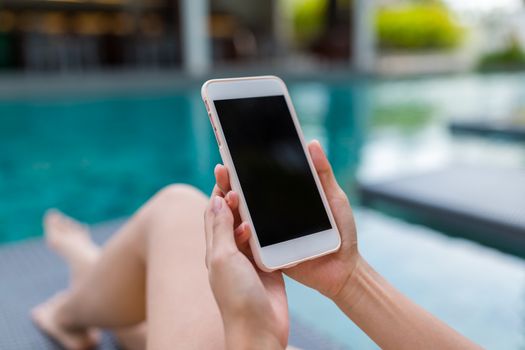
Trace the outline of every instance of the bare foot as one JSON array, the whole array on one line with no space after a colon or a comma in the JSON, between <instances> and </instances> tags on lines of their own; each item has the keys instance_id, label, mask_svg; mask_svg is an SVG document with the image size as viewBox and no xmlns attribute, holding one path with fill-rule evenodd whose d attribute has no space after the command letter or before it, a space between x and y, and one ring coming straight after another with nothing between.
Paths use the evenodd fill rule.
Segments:
<instances>
[{"instance_id":1,"label":"bare foot","mask_svg":"<svg viewBox=\"0 0 525 350\"><path fill-rule=\"evenodd\" d=\"M70 268L71 272L71 283L74 285L89 271L98 258L100 250L98 246L92 241L87 225L82 224L60 212L53 209L46 212L43 223L45 238L49 247L64 259Z\"/></svg>"},{"instance_id":2,"label":"bare foot","mask_svg":"<svg viewBox=\"0 0 525 350\"><path fill-rule=\"evenodd\" d=\"M113 329L113 333L119 344L123 349L130 350L142 350L146 349L147 326L145 321L137 325L118 329Z\"/></svg>"},{"instance_id":3,"label":"bare foot","mask_svg":"<svg viewBox=\"0 0 525 350\"><path fill-rule=\"evenodd\" d=\"M38 327L68 350L81 350L93 348L99 342L99 332L94 329L70 329L60 322L63 307L69 295L71 288L78 284L95 263L99 255L99 248L92 242L87 226L80 223L56 210L50 210L45 214L43 222L45 239L49 247L64 259L70 269L71 279L69 290L60 293L32 310L32 319Z\"/></svg>"},{"instance_id":4,"label":"bare foot","mask_svg":"<svg viewBox=\"0 0 525 350\"><path fill-rule=\"evenodd\" d=\"M95 264L100 254L100 248L92 241L88 227L57 210L53 209L46 212L43 223L46 241L49 247L65 260L70 269L71 275L71 288L79 285L79 283ZM33 321L46 333L57 341L68 350L87 349L94 347L99 341L99 333L96 329L80 330L71 330L61 324L59 315L62 307L70 292L66 290L33 309L32 314ZM119 343L126 349L134 350L145 349L146 328L144 323L137 326L124 328L113 331Z\"/></svg>"},{"instance_id":5,"label":"bare foot","mask_svg":"<svg viewBox=\"0 0 525 350\"><path fill-rule=\"evenodd\" d=\"M94 330L71 330L61 324L58 315L67 297L66 293L59 293L44 303L38 306L32 310L32 318L36 325L41 328L44 332L68 350L84 350L94 348L99 342L99 333Z\"/></svg>"}]
</instances>

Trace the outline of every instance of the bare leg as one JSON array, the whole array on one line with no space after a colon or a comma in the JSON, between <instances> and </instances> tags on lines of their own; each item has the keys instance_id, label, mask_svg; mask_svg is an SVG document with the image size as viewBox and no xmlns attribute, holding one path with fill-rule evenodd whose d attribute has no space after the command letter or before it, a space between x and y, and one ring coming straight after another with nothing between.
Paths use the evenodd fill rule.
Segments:
<instances>
[{"instance_id":1,"label":"bare leg","mask_svg":"<svg viewBox=\"0 0 525 350\"><path fill-rule=\"evenodd\" d=\"M92 267L99 258L100 248L92 241L88 227L78 222L56 210L50 210L45 214L43 222L46 242L50 248L63 258L70 268L70 274L71 284L78 284L80 280Z\"/></svg>"},{"instance_id":2,"label":"bare leg","mask_svg":"<svg viewBox=\"0 0 525 350\"><path fill-rule=\"evenodd\" d=\"M222 348L224 340L221 318L209 286L204 262L205 250L202 217L207 200L203 194L188 186L174 185L162 190L141 209L104 248L99 258L89 273L52 305L50 312L57 328L70 335L85 335L90 327L116 328L136 325L148 318L148 331L147 341L149 349L174 348ZM72 345L62 342L64 346Z\"/></svg>"},{"instance_id":3,"label":"bare leg","mask_svg":"<svg viewBox=\"0 0 525 350\"><path fill-rule=\"evenodd\" d=\"M92 241L87 227L67 217L55 210L49 210L44 217L44 227L46 242L48 246L64 259L70 268L70 286L78 284L81 279L91 268L98 258L99 253L99 249ZM54 310L66 299L66 294L63 292L56 295L48 301L32 310L32 317L34 322L47 333L61 342L66 348L77 349L87 348L95 344L98 340L98 333L95 329L91 329L81 332L69 332L57 326Z\"/></svg>"},{"instance_id":4,"label":"bare leg","mask_svg":"<svg viewBox=\"0 0 525 350\"><path fill-rule=\"evenodd\" d=\"M145 321L135 326L127 327L116 329L112 329L112 333L116 338L121 347L126 350L142 350L146 349L147 329L147 325Z\"/></svg>"},{"instance_id":5,"label":"bare leg","mask_svg":"<svg viewBox=\"0 0 525 350\"><path fill-rule=\"evenodd\" d=\"M46 241L49 247L65 260L70 269L71 275L71 288L82 280L94 266L100 255L100 248L92 241L88 226L80 223L56 210L49 210L44 217L44 229ZM33 321L56 338L63 338L62 343L71 343L68 347L85 347L77 345L86 343L86 338L82 333L71 335L54 326L57 324L52 320L54 306L62 296L57 296L50 301L34 309L32 313ZM144 323L137 326L115 329L111 330L121 345L128 350L140 350L145 349L146 335L146 328ZM89 345L89 341L95 342L96 338L87 339ZM90 334L95 335L94 330L91 330Z\"/></svg>"}]
</instances>

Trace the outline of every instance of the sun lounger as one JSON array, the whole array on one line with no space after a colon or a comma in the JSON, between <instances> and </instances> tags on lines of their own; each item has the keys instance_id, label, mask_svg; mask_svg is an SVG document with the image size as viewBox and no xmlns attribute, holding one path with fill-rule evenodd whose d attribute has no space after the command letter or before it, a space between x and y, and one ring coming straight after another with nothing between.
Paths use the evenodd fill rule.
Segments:
<instances>
[{"instance_id":1,"label":"sun lounger","mask_svg":"<svg viewBox=\"0 0 525 350\"><path fill-rule=\"evenodd\" d=\"M525 169L505 169L490 167L461 166L448 168L418 175L402 177L388 181L368 183L362 182L358 188L364 205L390 211L425 224L437 225L446 232L450 232L520 256L525 255Z\"/></svg>"},{"instance_id":2,"label":"sun lounger","mask_svg":"<svg viewBox=\"0 0 525 350\"><path fill-rule=\"evenodd\" d=\"M512 140L525 141L525 125L520 125L509 123L483 122L453 122L448 125L451 132L457 134L469 134L479 136L486 136Z\"/></svg>"},{"instance_id":3,"label":"sun lounger","mask_svg":"<svg viewBox=\"0 0 525 350\"><path fill-rule=\"evenodd\" d=\"M46 248L44 243L40 238L28 241L0 246L0 349L13 350L26 350L30 349L49 350L62 349L50 339L42 334L32 323L29 316L30 309L67 286L68 272L63 262ZM292 315L290 343L295 346L302 349L340 349L344 348L305 324ZM111 223L100 225L95 228L94 238L99 242L105 241L120 226L121 220ZM104 333L102 346L97 348L102 350L119 349L110 334ZM177 348L175 343L173 349Z\"/></svg>"}]
</instances>

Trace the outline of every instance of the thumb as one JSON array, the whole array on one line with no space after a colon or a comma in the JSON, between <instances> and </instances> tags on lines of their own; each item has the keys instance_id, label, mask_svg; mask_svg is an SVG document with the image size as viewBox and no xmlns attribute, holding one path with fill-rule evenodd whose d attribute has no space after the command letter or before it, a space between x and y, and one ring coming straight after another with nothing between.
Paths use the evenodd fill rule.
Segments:
<instances>
[{"instance_id":1,"label":"thumb","mask_svg":"<svg viewBox=\"0 0 525 350\"><path fill-rule=\"evenodd\" d=\"M344 240L345 236L348 242L355 242L355 224L353 219L352 210L347 196L337 182L331 166L318 141L314 141L309 144L309 150L317 173L331 209L338 228Z\"/></svg>"},{"instance_id":2,"label":"thumb","mask_svg":"<svg viewBox=\"0 0 525 350\"><path fill-rule=\"evenodd\" d=\"M343 191L340 187L336 179L331 166L318 140L313 140L308 146L309 151L317 173L325 193L328 199L337 199L340 197L347 198Z\"/></svg>"},{"instance_id":3,"label":"thumb","mask_svg":"<svg viewBox=\"0 0 525 350\"><path fill-rule=\"evenodd\" d=\"M224 198L218 196L214 196L211 201L210 205L208 209L208 213L212 220L211 230L212 229L211 239L212 241L212 249L216 254L220 252L220 254L238 251L235 241L233 224L234 225L233 215Z\"/></svg>"}]
</instances>

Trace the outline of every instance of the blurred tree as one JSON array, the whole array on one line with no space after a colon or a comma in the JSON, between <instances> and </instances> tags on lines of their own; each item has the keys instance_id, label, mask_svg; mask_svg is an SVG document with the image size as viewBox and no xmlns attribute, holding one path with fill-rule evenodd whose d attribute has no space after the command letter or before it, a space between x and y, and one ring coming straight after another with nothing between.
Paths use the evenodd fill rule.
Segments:
<instances>
[{"instance_id":1,"label":"blurred tree","mask_svg":"<svg viewBox=\"0 0 525 350\"><path fill-rule=\"evenodd\" d=\"M463 30L456 22L447 8L440 1L434 0L414 0L398 5L390 6L386 6L378 10L376 17L376 28L379 47L383 49L398 50L416 50L449 49L456 47L461 42Z\"/></svg>"},{"instance_id":2,"label":"blurred tree","mask_svg":"<svg viewBox=\"0 0 525 350\"><path fill-rule=\"evenodd\" d=\"M294 39L297 47L309 50L313 52L323 59L336 60L347 60L350 53L350 34L351 30L350 11L351 0L287 0L292 3L293 13L293 21Z\"/></svg>"},{"instance_id":3,"label":"blurred tree","mask_svg":"<svg viewBox=\"0 0 525 350\"><path fill-rule=\"evenodd\" d=\"M302 1L294 1L293 13L294 35L297 46L307 46L314 40L319 37L324 25L324 14L327 10L327 0L306 0Z\"/></svg>"},{"instance_id":4,"label":"blurred tree","mask_svg":"<svg viewBox=\"0 0 525 350\"><path fill-rule=\"evenodd\" d=\"M517 38L513 37L509 41L508 45L503 50L487 54L482 57L481 58L478 64L478 70L482 71L513 70L520 70L525 69L525 53L521 47Z\"/></svg>"}]
</instances>

